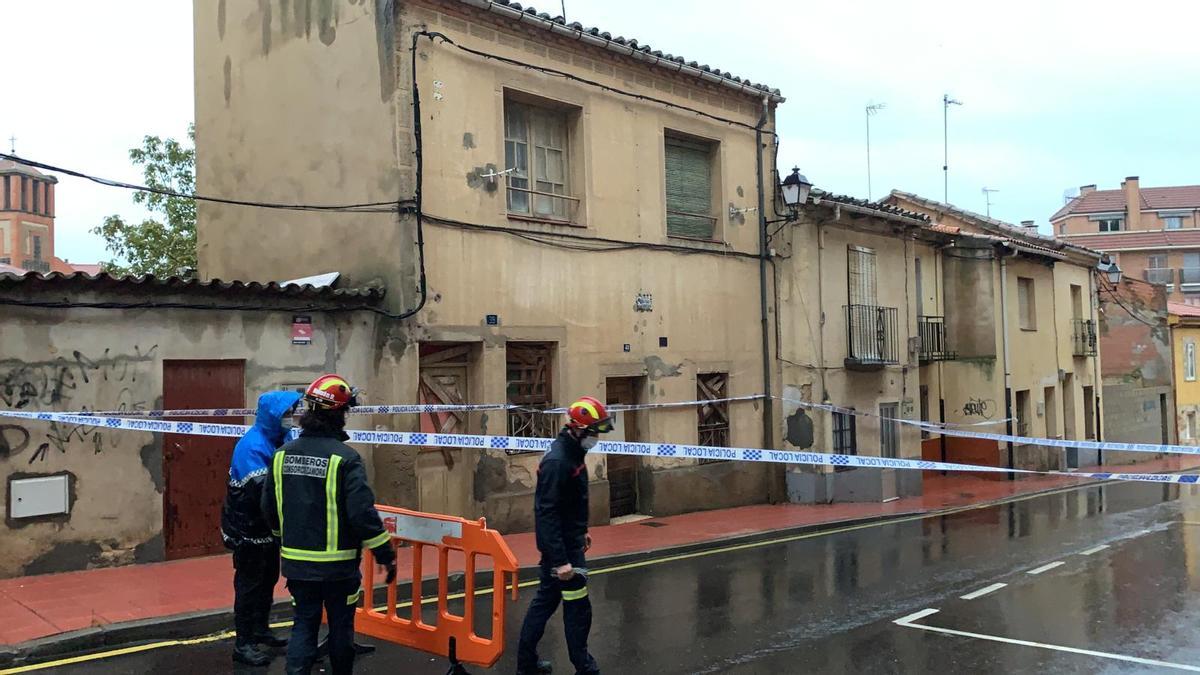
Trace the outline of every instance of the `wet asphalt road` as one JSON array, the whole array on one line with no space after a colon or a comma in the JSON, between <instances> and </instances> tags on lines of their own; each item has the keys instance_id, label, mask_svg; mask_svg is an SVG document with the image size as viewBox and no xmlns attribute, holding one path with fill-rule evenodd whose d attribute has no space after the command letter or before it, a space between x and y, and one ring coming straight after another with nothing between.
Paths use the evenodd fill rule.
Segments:
<instances>
[{"instance_id":1,"label":"wet asphalt road","mask_svg":"<svg viewBox=\"0 0 1200 675\"><path fill-rule=\"evenodd\" d=\"M1115 484L1067 491L949 515L889 523L643 565L592 575L590 593L596 615L590 648L606 673L987 673L1038 672L1071 673L1183 672L1170 664L1200 670L1200 497L1193 487ZM185 647L175 647L41 671L49 673L283 673L282 658L269 669L232 669L228 640ZM358 660L357 673L445 673L444 661L383 643L376 654ZM507 653L493 672L513 672L516 634L533 589L522 589L522 599L510 608ZM555 659L559 673L571 673L557 616L542 643L543 656Z\"/></svg>"}]
</instances>

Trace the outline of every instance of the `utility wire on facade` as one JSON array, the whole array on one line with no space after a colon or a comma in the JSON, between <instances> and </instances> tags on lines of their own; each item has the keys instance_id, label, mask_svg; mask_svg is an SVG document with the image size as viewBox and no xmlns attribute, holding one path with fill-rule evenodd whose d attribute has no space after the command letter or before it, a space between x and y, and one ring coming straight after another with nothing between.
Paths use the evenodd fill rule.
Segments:
<instances>
[{"instance_id":1,"label":"utility wire on facade","mask_svg":"<svg viewBox=\"0 0 1200 675\"><path fill-rule=\"evenodd\" d=\"M166 196L232 205L271 209L326 212L370 213L395 213L402 204L412 203L410 199L382 202L330 205L296 204L277 203L214 197L140 185L94 176L83 172L22 158L12 154L0 153L0 160L10 160L27 166L83 179L105 186L150 193Z\"/></svg>"}]
</instances>

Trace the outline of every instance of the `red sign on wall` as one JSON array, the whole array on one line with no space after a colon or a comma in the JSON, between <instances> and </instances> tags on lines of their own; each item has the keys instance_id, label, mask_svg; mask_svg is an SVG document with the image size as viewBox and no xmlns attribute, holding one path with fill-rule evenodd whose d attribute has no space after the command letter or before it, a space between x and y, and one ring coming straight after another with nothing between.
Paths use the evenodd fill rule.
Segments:
<instances>
[{"instance_id":1,"label":"red sign on wall","mask_svg":"<svg viewBox=\"0 0 1200 675\"><path fill-rule=\"evenodd\" d=\"M311 344L313 334L311 317L304 315L294 315L293 320L291 336L293 345L306 345Z\"/></svg>"}]
</instances>

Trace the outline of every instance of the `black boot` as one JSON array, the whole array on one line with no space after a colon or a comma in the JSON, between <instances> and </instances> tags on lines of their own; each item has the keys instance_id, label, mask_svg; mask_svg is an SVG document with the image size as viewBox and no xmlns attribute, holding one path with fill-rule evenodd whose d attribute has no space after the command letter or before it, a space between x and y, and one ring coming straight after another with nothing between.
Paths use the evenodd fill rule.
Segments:
<instances>
[{"instance_id":1,"label":"black boot","mask_svg":"<svg viewBox=\"0 0 1200 675\"><path fill-rule=\"evenodd\" d=\"M232 656L233 661L247 665L258 667L268 666L272 660L271 656L264 653L252 645L240 645L235 647Z\"/></svg>"},{"instance_id":2,"label":"black boot","mask_svg":"<svg viewBox=\"0 0 1200 675\"><path fill-rule=\"evenodd\" d=\"M281 648L286 647L289 639L278 636L267 627L255 635L255 641L259 644L274 648Z\"/></svg>"},{"instance_id":3,"label":"black boot","mask_svg":"<svg viewBox=\"0 0 1200 675\"><path fill-rule=\"evenodd\" d=\"M550 675L553 671L553 667L552 662L546 660L538 661L533 671L522 671L517 674L519 675Z\"/></svg>"}]
</instances>

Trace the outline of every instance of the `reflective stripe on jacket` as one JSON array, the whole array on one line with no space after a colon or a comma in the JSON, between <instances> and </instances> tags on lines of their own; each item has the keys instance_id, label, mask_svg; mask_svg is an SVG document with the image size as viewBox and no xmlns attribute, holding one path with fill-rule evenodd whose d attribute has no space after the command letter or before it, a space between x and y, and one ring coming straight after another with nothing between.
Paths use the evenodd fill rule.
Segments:
<instances>
[{"instance_id":1,"label":"reflective stripe on jacket","mask_svg":"<svg viewBox=\"0 0 1200 675\"><path fill-rule=\"evenodd\" d=\"M263 492L263 511L273 531L281 540L282 571L286 578L300 580L331 580L358 576L362 547L371 548L381 563L395 559L390 539L375 508L375 498L367 482L365 469L359 455L337 438L306 433L284 446L272 458L272 468Z\"/></svg>"}]
</instances>

